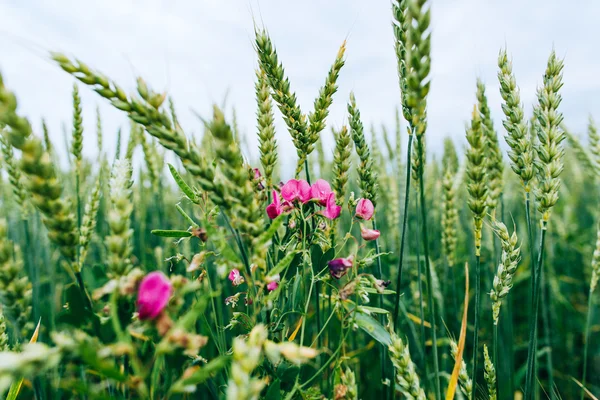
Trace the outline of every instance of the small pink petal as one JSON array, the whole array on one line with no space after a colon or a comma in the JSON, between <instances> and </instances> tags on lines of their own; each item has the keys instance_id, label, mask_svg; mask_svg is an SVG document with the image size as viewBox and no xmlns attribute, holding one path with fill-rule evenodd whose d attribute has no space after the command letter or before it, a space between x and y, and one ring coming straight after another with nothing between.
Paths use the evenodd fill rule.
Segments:
<instances>
[{"instance_id":1,"label":"small pink petal","mask_svg":"<svg viewBox=\"0 0 600 400\"><path fill-rule=\"evenodd\" d=\"M268 215L270 219L273 219L280 215L283 211L283 208L281 202L279 198L279 194L274 190L272 192L273 201L266 208L267 215Z\"/></svg>"},{"instance_id":2,"label":"small pink petal","mask_svg":"<svg viewBox=\"0 0 600 400\"><path fill-rule=\"evenodd\" d=\"M322 179L318 179L315 183L312 184L310 194L311 192L311 199L316 200L322 205L325 206L326 204L327 198L332 191L330 186L327 181Z\"/></svg>"},{"instance_id":3,"label":"small pink petal","mask_svg":"<svg viewBox=\"0 0 600 400\"><path fill-rule=\"evenodd\" d=\"M378 230L371 229L365 228L361 225L361 236L364 240L369 241L375 240L379 238L380 234L380 231Z\"/></svg>"},{"instance_id":4,"label":"small pink petal","mask_svg":"<svg viewBox=\"0 0 600 400\"><path fill-rule=\"evenodd\" d=\"M278 286L278 282L274 281L269 283L268 283L266 287L267 287L268 291L274 291Z\"/></svg>"},{"instance_id":5,"label":"small pink petal","mask_svg":"<svg viewBox=\"0 0 600 400\"><path fill-rule=\"evenodd\" d=\"M298 199L303 203L310 201L311 197L311 188L308 182L304 180L299 180L298 186L299 194Z\"/></svg>"},{"instance_id":6,"label":"small pink petal","mask_svg":"<svg viewBox=\"0 0 600 400\"><path fill-rule=\"evenodd\" d=\"M244 282L244 278L243 277L238 269L233 269L229 274L228 278L232 283L234 286L238 286Z\"/></svg>"},{"instance_id":7,"label":"small pink petal","mask_svg":"<svg viewBox=\"0 0 600 400\"><path fill-rule=\"evenodd\" d=\"M299 194L299 190L298 185L299 185L299 181L294 179L290 179L289 181L284 184L281 188L281 194L284 200L291 202L292 202L298 198Z\"/></svg>"},{"instance_id":8,"label":"small pink petal","mask_svg":"<svg viewBox=\"0 0 600 400\"><path fill-rule=\"evenodd\" d=\"M331 220L338 218L341 212L341 206L336 205L335 196L335 192L334 194L333 192L328 195L326 203L326 209L322 211L322 215Z\"/></svg>"}]
</instances>

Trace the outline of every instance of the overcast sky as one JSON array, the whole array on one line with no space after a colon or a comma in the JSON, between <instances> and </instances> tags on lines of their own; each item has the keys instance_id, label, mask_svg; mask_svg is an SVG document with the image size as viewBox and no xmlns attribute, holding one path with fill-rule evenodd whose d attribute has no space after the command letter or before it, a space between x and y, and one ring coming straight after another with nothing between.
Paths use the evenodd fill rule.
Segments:
<instances>
[{"instance_id":1,"label":"overcast sky","mask_svg":"<svg viewBox=\"0 0 600 400\"><path fill-rule=\"evenodd\" d=\"M200 131L200 124L191 109L208 116L213 102L221 103L227 94L228 108L236 107L240 127L256 144L254 74L257 64L253 44L253 24L264 25L269 31L304 112L308 113L341 43L348 38L346 64L341 73L328 124L339 127L346 122L346 104L350 91L354 91L365 123L392 127L399 96L392 37L390 3L386 0L306 0L302 1L262 0L122 0L83 1L0 0L0 66L6 85L17 93L21 110L38 128L40 118L46 117L56 145L63 145L61 123L69 125L71 117L71 95L73 79L48 60L47 51L56 50L76 57L120 83L126 89L133 90L136 76L142 76L155 90L166 90L175 100L182 124L188 133ZM496 126L502 135L500 99L497 80L497 56L500 48L506 45L513 59L514 69L527 113L531 109L536 87L540 84L548 55L553 47L565 61L562 110L567 124L580 133L585 127L588 113L597 114L600 104L600 52L598 48L600 4L597 0L578 1L576 7L559 0L432 0L432 87L429 99L428 145L439 151L442 136L451 135L458 145L464 143L464 126L475 100L475 81L478 76L486 83L489 100ZM114 152L117 127L128 127L124 116L87 88L81 88L86 132L84 150L87 155L95 155L94 110L98 104L103 117L107 147ZM278 139L282 150L291 150L292 144L278 113ZM330 152L332 143L328 130L326 143Z\"/></svg>"}]
</instances>

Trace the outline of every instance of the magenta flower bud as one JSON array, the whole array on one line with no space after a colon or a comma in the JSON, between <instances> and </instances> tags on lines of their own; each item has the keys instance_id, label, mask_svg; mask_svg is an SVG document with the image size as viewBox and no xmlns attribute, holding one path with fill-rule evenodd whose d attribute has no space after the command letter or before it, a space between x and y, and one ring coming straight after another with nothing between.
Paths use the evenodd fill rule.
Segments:
<instances>
[{"instance_id":1,"label":"magenta flower bud","mask_svg":"<svg viewBox=\"0 0 600 400\"><path fill-rule=\"evenodd\" d=\"M372 217L374 213L374 207L372 202L368 199L361 198L358 202L356 208L355 216L358 218L365 220L370 220Z\"/></svg>"},{"instance_id":2,"label":"magenta flower bud","mask_svg":"<svg viewBox=\"0 0 600 400\"><path fill-rule=\"evenodd\" d=\"M336 279L339 279L344 276L347 272L353 265L353 256L345 258L340 258L334 259L328 262L328 264L331 276Z\"/></svg>"},{"instance_id":3,"label":"magenta flower bud","mask_svg":"<svg viewBox=\"0 0 600 400\"><path fill-rule=\"evenodd\" d=\"M233 286L237 286L243 283L244 283L244 279L239 270L237 269L233 269L229 274L228 279L232 282Z\"/></svg>"},{"instance_id":4,"label":"magenta flower bud","mask_svg":"<svg viewBox=\"0 0 600 400\"><path fill-rule=\"evenodd\" d=\"M283 207L279 198L279 194L274 190L272 192L273 201L266 207L267 216L268 215L270 219L274 219L278 216L283 212Z\"/></svg>"},{"instance_id":5,"label":"magenta flower bud","mask_svg":"<svg viewBox=\"0 0 600 400\"><path fill-rule=\"evenodd\" d=\"M298 200L303 203L308 202L311 198L311 189L309 183L303 180L290 179L287 183L282 186L281 190L281 194L284 200L291 202Z\"/></svg>"},{"instance_id":6,"label":"magenta flower bud","mask_svg":"<svg viewBox=\"0 0 600 400\"><path fill-rule=\"evenodd\" d=\"M267 283L266 287L268 291L272 291L276 289L277 289L279 281L280 281L280 275L276 274L271 276L267 276L265 279Z\"/></svg>"},{"instance_id":7,"label":"magenta flower bud","mask_svg":"<svg viewBox=\"0 0 600 400\"><path fill-rule=\"evenodd\" d=\"M254 179L260 179L262 176L261 172L260 172L259 168L253 168L254 174Z\"/></svg>"},{"instance_id":8,"label":"magenta flower bud","mask_svg":"<svg viewBox=\"0 0 600 400\"><path fill-rule=\"evenodd\" d=\"M341 212L341 206L338 206L335 200L335 193L333 192L328 195L326 203L326 209L321 212L323 216L331 220L338 218Z\"/></svg>"},{"instance_id":9,"label":"magenta flower bud","mask_svg":"<svg viewBox=\"0 0 600 400\"><path fill-rule=\"evenodd\" d=\"M159 271L154 271L145 276L140 285L138 290L137 307L140 320L155 319L166 307L172 294L172 285L168 277Z\"/></svg>"},{"instance_id":10,"label":"magenta flower bud","mask_svg":"<svg viewBox=\"0 0 600 400\"><path fill-rule=\"evenodd\" d=\"M312 184L310 192L312 200L316 200L320 205L325 206L327 202L328 197L332 192L330 185L327 181L322 179L318 179L315 183Z\"/></svg>"},{"instance_id":11,"label":"magenta flower bud","mask_svg":"<svg viewBox=\"0 0 600 400\"><path fill-rule=\"evenodd\" d=\"M366 228L361 225L361 236L364 240L369 241L375 240L379 238L380 234L379 230L370 229Z\"/></svg>"}]
</instances>

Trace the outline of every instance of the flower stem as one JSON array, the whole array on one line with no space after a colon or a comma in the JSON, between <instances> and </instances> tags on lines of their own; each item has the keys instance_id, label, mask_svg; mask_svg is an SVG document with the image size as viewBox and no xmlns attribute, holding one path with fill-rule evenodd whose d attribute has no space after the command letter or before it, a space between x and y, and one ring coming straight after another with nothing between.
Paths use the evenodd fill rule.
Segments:
<instances>
[{"instance_id":1,"label":"flower stem","mask_svg":"<svg viewBox=\"0 0 600 400\"><path fill-rule=\"evenodd\" d=\"M309 184L311 183L309 170L308 159L307 157L304 161L305 171L306 175L306 179Z\"/></svg>"},{"instance_id":2,"label":"flower stem","mask_svg":"<svg viewBox=\"0 0 600 400\"><path fill-rule=\"evenodd\" d=\"M474 320L473 347L473 352L472 375L471 373L472 381L473 393L476 392L477 384L478 358L479 327L479 317L481 297L481 264L480 255L476 255L475 282L475 297Z\"/></svg>"},{"instance_id":3,"label":"flower stem","mask_svg":"<svg viewBox=\"0 0 600 400\"><path fill-rule=\"evenodd\" d=\"M394 302L394 312L392 321L395 327L398 326L398 320L400 303L400 293L402 281L403 259L406 234L408 212L410 193L410 182L411 170L409 165L412 145L413 135L409 135L407 155L406 181L405 188L404 206L402 222L402 230L399 251L398 272L397 274L396 291Z\"/></svg>"},{"instance_id":4,"label":"flower stem","mask_svg":"<svg viewBox=\"0 0 600 400\"><path fill-rule=\"evenodd\" d=\"M587 366L588 352L590 331L590 327L592 318L593 310L593 292L592 288L590 288L588 300L588 306L584 337L584 342L583 365L582 380L581 400L583 400L585 396L585 391L584 389L586 384Z\"/></svg>"},{"instance_id":5,"label":"flower stem","mask_svg":"<svg viewBox=\"0 0 600 400\"><path fill-rule=\"evenodd\" d=\"M93 308L92 303L89 296L86 291L84 282L80 271L75 271L75 274L79 289L86 307L87 308L91 311L93 311Z\"/></svg>"},{"instance_id":6,"label":"flower stem","mask_svg":"<svg viewBox=\"0 0 600 400\"><path fill-rule=\"evenodd\" d=\"M495 366L497 371L500 371L500 365L498 357L498 349L499 345L498 340L498 324L494 324L493 329L493 362ZM496 386L497 398L501 399L502 397L501 398L500 388L502 387L499 383L499 379L496 379Z\"/></svg>"},{"instance_id":7,"label":"flower stem","mask_svg":"<svg viewBox=\"0 0 600 400\"><path fill-rule=\"evenodd\" d=\"M544 331L544 340L548 350L546 353L546 363L548 376L549 396L551 400L555 400L556 398L554 388L553 365L552 344L550 332L549 300L551 299L547 295L547 289L548 289L546 276L548 271L544 272L542 269L540 274L541 284L541 298L542 316Z\"/></svg>"},{"instance_id":8,"label":"flower stem","mask_svg":"<svg viewBox=\"0 0 600 400\"><path fill-rule=\"evenodd\" d=\"M416 244L415 248L416 250L416 254L417 276L418 284L420 319L420 338L422 351L423 355L423 360L424 368L427 372L427 351L425 343L426 341L425 328L424 324L425 318L424 310L422 270L421 266L420 243L418 227L420 226L419 202L417 197L415 204L416 213L417 217Z\"/></svg>"},{"instance_id":9,"label":"flower stem","mask_svg":"<svg viewBox=\"0 0 600 400\"><path fill-rule=\"evenodd\" d=\"M532 316L530 320L528 355L527 375L525 393L525 400L533 399L534 380L536 380L535 365L535 361L537 349L537 326L539 310L541 278L540 279L544 250L544 244L547 228L547 221L543 220L541 233L537 265L535 266L536 272L536 278L534 282Z\"/></svg>"},{"instance_id":10,"label":"flower stem","mask_svg":"<svg viewBox=\"0 0 600 400\"><path fill-rule=\"evenodd\" d=\"M386 353L386 349L383 345L380 349L380 359L382 380L385 381L388 375L387 373L386 362L387 358ZM382 264L381 257L379 256L377 258L378 278L383 280ZM375 239L376 254L379 255L380 251L379 239ZM387 386L383 384L382 388L384 392L382 397L387 400ZM378 307L382 308L383 302L382 296L380 294L378 297ZM374 215L372 222L373 229L377 230L376 218ZM383 324L384 322L383 315L380 315L379 321Z\"/></svg>"},{"instance_id":11,"label":"flower stem","mask_svg":"<svg viewBox=\"0 0 600 400\"><path fill-rule=\"evenodd\" d=\"M432 343L434 362L435 386L436 388L435 395L436 400L441 400L441 393L438 356L436 324L436 312L433 301L432 273L430 264L428 247L429 241L428 241L427 218L424 189L424 162L423 157L421 157L422 161L419 170L419 180L420 202L422 226L422 234L426 272L426 276L428 292L428 306L430 310L432 338ZM419 139L418 144L420 151L420 155L424 154L422 147L423 147L423 141Z\"/></svg>"}]
</instances>

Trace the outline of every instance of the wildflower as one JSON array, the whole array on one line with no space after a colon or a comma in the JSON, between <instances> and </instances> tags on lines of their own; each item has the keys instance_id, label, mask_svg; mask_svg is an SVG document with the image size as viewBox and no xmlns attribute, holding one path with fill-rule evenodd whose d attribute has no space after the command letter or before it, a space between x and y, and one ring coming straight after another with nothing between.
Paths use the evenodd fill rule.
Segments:
<instances>
[{"instance_id":1,"label":"wildflower","mask_svg":"<svg viewBox=\"0 0 600 400\"><path fill-rule=\"evenodd\" d=\"M327 181L322 179L318 179L315 183L312 184L310 192L312 200L317 200L320 205L325 206L327 202L328 197L332 192L330 185Z\"/></svg>"},{"instance_id":2,"label":"wildflower","mask_svg":"<svg viewBox=\"0 0 600 400\"><path fill-rule=\"evenodd\" d=\"M358 202L356 208L355 217L365 220L370 220L374 213L374 206L371 200L362 198Z\"/></svg>"},{"instance_id":3,"label":"wildflower","mask_svg":"<svg viewBox=\"0 0 600 400\"><path fill-rule=\"evenodd\" d=\"M278 288L280 279L280 275L278 274L272 276L266 277L266 281L268 282L266 286L268 291L273 291Z\"/></svg>"},{"instance_id":4,"label":"wildflower","mask_svg":"<svg viewBox=\"0 0 600 400\"><path fill-rule=\"evenodd\" d=\"M201 251L201 252L194 255L188 267L186 268L186 272L193 272L199 270L201 266L205 261L209 253L206 251Z\"/></svg>"},{"instance_id":5,"label":"wildflower","mask_svg":"<svg viewBox=\"0 0 600 400\"><path fill-rule=\"evenodd\" d=\"M351 268L353 264L353 256L343 258L339 258L329 261L328 264L331 276L336 279L339 279L347 273L347 270Z\"/></svg>"},{"instance_id":6,"label":"wildflower","mask_svg":"<svg viewBox=\"0 0 600 400\"><path fill-rule=\"evenodd\" d=\"M164 310L167 305L172 292L172 285L168 278L160 271L155 271L148 274L142 281L138 290L137 307L139 315L139 319L143 320L148 319L155 319Z\"/></svg>"},{"instance_id":7,"label":"wildflower","mask_svg":"<svg viewBox=\"0 0 600 400\"><path fill-rule=\"evenodd\" d=\"M379 279L375 280L375 289L376 289L378 293L383 293L383 292L391 283L391 281L389 280L385 281L385 280L384 280Z\"/></svg>"},{"instance_id":8,"label":"wildflower","mask_svg":"<svg viewBox=\"0 0 600 400\"><path fill-rule=\"evenodd\" d=\"M282 196L284 200L291 202L298 200L304 203L308 202L311 197L311 188L309 184L304 180L290 179L287 183L282 186L281 191Z\"/></svg>"},{"instance_id":9,"label":"wildflower","mask_svg":"<svg viewBox=\"0 0 600 400\"><path fill-rule=\"evenodd\" d=\"M378 239L380 235L380 231L378 230L370 229L366 228L361 225L361 236L364 240L369 241Z\"/></svg>"},{"instance_id":10,"label":"wildflower","mask_svg":"<svg viewBox=\"0 0 600 400\"><path fill-rule=\"evenodd\" d=\"M231 281L234 286L237 286L243 283L244 283L244 279L239 270L237 269L233 269L229 274L228 279Z\"/></svg>"},{"instance_id":11,"label":"wildflower","mask_svg":"<svg viewBox=\"0 0 600 400\"><path fill-rule=\"evenodd\" d=\"M282 203L281 202L279 198L279 193L278 195L277 191L273 190L272 193L273 201L266 208L267 215L268 215L270 219L273 219L280 215L283 211Z\"/></svg>"},{"instance_id":12,"label":"wildflower","mask_svg":"<svg viewBox=\"0 0 600 400\"><path fill-rule=\"evenodd\" d=\"M225 305L231 305L233 309L234 308L236 307L239 300L240 294L241 293L237 293L234 295L230 296L225 299Z\"/></svg>"},{"instance_id":13,"label":"wildflower","mask_svg":"<svg viewBox=\"0 0 600 400\"><path fill-rule=\"evenodd\" d=\"M327 198L326 205L326 209L322 211L322 215L331 220L338 218L341 212L341 206L338 206L335 200L335 193L331 192L328 196Z\"/></svg>"},{"instance_id":14,"label":"wildflower","mask_svg":"<svg viewBox=\"0 0 600 400\"><path fill-rule=\"evenodd\" d=\"M262 191L265 187L262 180L262 175L259 169L257 168L253 168L254 178L254 179L257 183L257 188Z\"/></svg>"}]
</instances>

